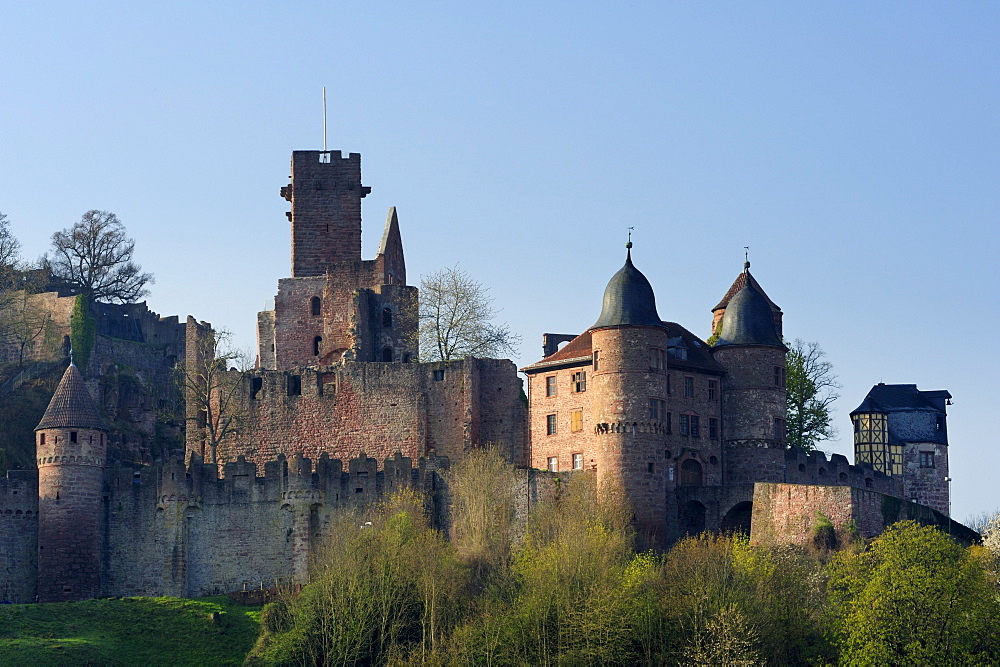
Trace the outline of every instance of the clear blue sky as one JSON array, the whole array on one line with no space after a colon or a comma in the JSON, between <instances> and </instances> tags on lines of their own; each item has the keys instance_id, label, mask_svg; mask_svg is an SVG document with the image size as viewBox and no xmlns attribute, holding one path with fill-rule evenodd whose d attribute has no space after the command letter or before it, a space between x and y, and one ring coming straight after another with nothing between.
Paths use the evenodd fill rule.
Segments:
<instances>
[{"instance_id":1,"label":"clear blue sky","mask_svg":"<svg viewBox=\"0 0 1000 667\"><path fill-rule=\"evenodd\" d=\"M159 314L191 315L234 330L247 347L253 346L255 313L269 306L279 278L289 275L289 230L278 188L286 183L291 150L322 148L320 87L328 87L330 148L363 153L363 179L374 191L365 201L364 257L374 256L387 207L397 205L411 279L457 262L491 288L505 319L525 338L517 365L538 360L542 332L580 333L596 319L605 282L623 263L625 227L635 226L635 262L656 288L660 314L708 337L711 309L737 275L749 244L754 275L785 312L785 335L821 342L843 383L836 419L841 435L825 449L851 454L849 412L879 380L953 392L950 427L954 514L958 518L999 507L997 428L988 426L997 404L1000 281L997 274L1000 161L1000 5L980 2L746 3L388 3L384 2L66 3L0 2L0 203L30 259L45 253L52 232L70 225L91 207L115 211L137 241L137 260L157 277L147 302Z\"/></svg>"}]
</instances>

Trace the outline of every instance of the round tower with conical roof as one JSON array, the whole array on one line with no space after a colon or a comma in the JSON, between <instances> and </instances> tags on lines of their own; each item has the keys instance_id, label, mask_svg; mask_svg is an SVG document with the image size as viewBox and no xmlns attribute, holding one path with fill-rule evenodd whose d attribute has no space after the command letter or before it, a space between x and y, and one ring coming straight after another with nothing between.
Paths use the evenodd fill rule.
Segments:
<instances>
[{"instance_id":1,"label":"round tower with conical roof","mask_svg":"<svg viewBox=\"0 0 1000 667\"><path fill-rule=\"evenodd\" d=\"M611 278L605 290L602 311L597 321L589 330L592 342L593 412L596 425L596 466L599 489L602 494L622 492L631 504L637 528L651 543L661 542L666 528L666 468L663 453L665 409L651 414L651 400L664 401L667 396L667 378L664 352L666 348L666 329L657 312L653 290L648 280L632 263L630 242L625 265Z\"/></svg>"},{"instance_id":2,"label":"round tower with conical roof","mask_svg":"<svg viewBox=\"0 0 1000 667\"><path fill-rule=\"evenodd\" d=\"M92 598L100 594L100 506L107 445L107 427L100 415L76 365L71 362L36 429L36 449L39 478L38 595L41 602L76 600Z\"/></svg>"},{"instance_id":3,"label":"round tower with conical roof","mask_svg":"<svg viewBox=\"0 0 1000 667\"><path fill-rule=\"evenodd\" d=\"M740 287L727 301L712 349L714 358L726 371L723 394L723 430L725 441L725 482L730 483L757 481L782 481L783 453L786 446L785 421L786 414L785 359L786 348L777 329L774 306L750 276L748 261L744 271ZM767 456L766 450L771 450L773 456ZM773 466L767 463L773 459Z\"/></svg>"}]
</instances>

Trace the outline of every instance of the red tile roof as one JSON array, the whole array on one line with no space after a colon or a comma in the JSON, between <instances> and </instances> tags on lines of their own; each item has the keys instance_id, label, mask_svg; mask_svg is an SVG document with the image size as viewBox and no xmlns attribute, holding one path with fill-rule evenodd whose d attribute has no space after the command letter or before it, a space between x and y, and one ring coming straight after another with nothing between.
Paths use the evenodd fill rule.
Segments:
<instances>
[{"instance_id":1,"label":"red tile roof","mask_svg":"<svg viewBox=\"0 0 1000 667\"><path fill-rule=\"evenodd\" d=\"M711 310L714 311L726 308L731 299L745 286L748 276L751 285L762 295L774 311L781 311L780 307L770 300L766 293L748 270L740 273L720 302Z\"/></svg>"}]
</instances>

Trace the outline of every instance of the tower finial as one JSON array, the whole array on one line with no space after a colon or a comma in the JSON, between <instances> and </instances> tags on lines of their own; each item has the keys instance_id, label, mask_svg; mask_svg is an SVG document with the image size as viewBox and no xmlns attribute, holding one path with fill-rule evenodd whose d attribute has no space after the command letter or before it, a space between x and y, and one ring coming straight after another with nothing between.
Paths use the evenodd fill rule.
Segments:
<instances>
[{"instance_id":1,"label":"tower finial","mask_svg":"<svg viewBox=\"0 0 1000 667\"><path fill-rule=\"evenodd\" d=\"M70 361L70 366L75 366L74 353L73 349L71 347L69 351Z\"/></svg>"},{"instance_id":2,"label":"tower finial","mask_svg":"<svg viewBox=\"0 0 1000 667\"><path fill-rule=\"evenodd\" d=\"M629 251L632 247L631 236L632 231L634 228L634 226L630 226L627 228L628 232L628 239L626 245L626 247Z\"/></svg>"},{"instance_id":3,"label":"tower finial","mask_svg":"<svg viewBox=\"0 0 1000 667\"><path fill-rule=\"evenodd\" d=\"M750 267L750 264L748 256L749 252L749 246L744 246L745 251L745 255L744 270L748 271Z\"/></svg>"}]
</instances>

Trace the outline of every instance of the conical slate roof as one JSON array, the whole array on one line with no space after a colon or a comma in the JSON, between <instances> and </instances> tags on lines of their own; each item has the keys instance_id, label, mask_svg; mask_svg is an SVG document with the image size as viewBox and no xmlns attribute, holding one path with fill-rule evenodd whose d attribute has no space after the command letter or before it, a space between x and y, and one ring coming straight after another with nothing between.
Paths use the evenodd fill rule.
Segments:
<instances>
[{"instance_id":1,"label":"conical slate roof","mask_svg":"<svg viewBox=\"0 0 1000 667\"><path fill-rule=\"evenodd\" d=\"M664 326L656 311L654 292L648 280L632 263L629 248L625 265L611 278L605 290L601 315L598 320L590 329L615 326L632 325Z\"/></svg>"},{"instance_id":2,"label":"conical slate roof","mask_svg":"<svg viewBox=\"0 0 1000 667\"><path fill-rule=\"evenodd\" d=\"M97 410L93 400L80 372L74 363L71 363L64 374L41 420L35 430L59 428L72 428L108 430L107 426Z\"/></svg>"},{"instance_id":3,"label":"conical slate roof","mask_svg":"<svg viewBox=\"0 0 1000 667\"><path fill-rule=\"evenodd\" d=\"M743 287L729 302L722 320L722 326L716 347L726 345L766 345L780 347L785 347L776 331L771 305L761 292L754 288L750 281L746 281Z\"/></svg>"}]
</instances>

